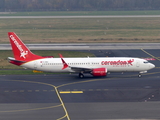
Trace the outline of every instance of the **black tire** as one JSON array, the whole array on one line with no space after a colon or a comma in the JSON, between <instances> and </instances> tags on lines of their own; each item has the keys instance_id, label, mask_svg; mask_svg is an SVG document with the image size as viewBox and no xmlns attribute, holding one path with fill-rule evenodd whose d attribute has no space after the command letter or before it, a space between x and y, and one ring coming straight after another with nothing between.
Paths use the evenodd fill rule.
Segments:
<instances>
[{"instance_id":1,"label":"black tire","mask_svg":"<svg viewBox=\"0 0 160 120\"><path fill-rule=\"evenodd\" d=\"M140 78L143 76L140 74L137 76Z\"/></svg>"},{"instance_id":2,"label":"black tire","mask_svg":"<svg viewBox=\"0 0 160 120\"><path fill-rule=\"evenodd\" d=\"M84 75L81 73L79 73L79 78L84 78Z\"/></svg>"}]
</instances>

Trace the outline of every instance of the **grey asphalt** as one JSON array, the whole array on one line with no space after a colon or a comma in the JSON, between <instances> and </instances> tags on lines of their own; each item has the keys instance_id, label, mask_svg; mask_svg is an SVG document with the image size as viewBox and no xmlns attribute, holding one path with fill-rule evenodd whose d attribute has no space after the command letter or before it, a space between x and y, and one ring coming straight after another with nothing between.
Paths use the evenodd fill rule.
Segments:
<instances>
[{"instance_id":1,"label":"grey asphalt","mask_svg":"<svg viewBox=\"0 0 160 120\"><path fill-rule=\"evenodd\" d=\"M0 19L5 19L16 18L14 19L19 18L34 18L38 19L49 18L56 18L54 19L59 18L64 18L62 19L69 18L148 18L152 17L150 18L156 17L160 17L160 15L102 15L96 16L98 15L94 16L90 15L91 16L0 16Z\"/></svg>"},{"instance_id":2,"label":"grey asphalt","mask_svg":"<svg viewBox=\"0 0 160 120\"><path fill-rule=\"evenodd\" d=\"M65 115L63 107L61 106L55 107L62 104L59 101L55 92L50 86L41 85L27 82L28 81L48 83L57 86L59 91L83 91L83 93L78 94L60 94L61 97L64 103L69 116L71 120L90 120L119 119L160 119L159 111L160 111L159 104L160 106L159 85L160 83L159 78L159 74L149 75L145 75L141 78L137 78L136 74L130 74L135 76L130 77L128 73L123 75L119 74L113 74L108 76L108 78L93 78L90 76L86 76L85 80L81 80L75 75L33 75L25 76L27 75L15 76L1 76L0 81L1 87L0 98L1 96L0 109L0 117L9 120L29 120L45 120L43 119L51 120L60 118ZM152 70L151 73L155 73ZM19 81L13 81L17 79Z\"/></svg>"},{"instance_id":3,"label":"grey asphalt","mask_svg":"<svg viewBox=\"0 0 160 120\"><path fill-rule=\"evenodd\" d=\"M70 120L91 120L126 119L160 119L160 113L159 115L160 107L160 86L160 73L159 71L160 67L160 63L159 59L151 61L149 61L156 65L156 68L143 75L142 74L142 78L138 78L136 73L111 73L106 77L98 78L94 78L90 75L85 75L85 79L79 79L77 74L49 75L6 75L0 76L0 113L1 119L12 120L49 120L58 119L69 120L65 115L65 109ZM141 50L109 50L89 51L100 57L103 56L112 56L119 57L117 56L126 57L124 56L133 57L141 57L146 58L151 57L152 54L156 58L159 58L159 50L145 49L148 54ZM67 91L80 91L83 93L61 93ZM55 90L56 87L59 91L60 99ZM62 100L65 107L62 106Z\"/></svg>"},{"instance_id":4,"label":"grey asphalt","mask_svg":"<svg viewBox=\"0 0 160 120\"><path fill-rule=\"evenodd\" d=\"M113 50L118 49L116 50L132 49L160 49L160 43L74 43L70 44L72 43L67 44L61 43L63 44L58 43L60 44L26 44L28 48L29 47L32 50L103 50L101 49L106 50ZM11 50L11 48L10 44L0 44L0 50Z\"/></svg>"}]
</instances>

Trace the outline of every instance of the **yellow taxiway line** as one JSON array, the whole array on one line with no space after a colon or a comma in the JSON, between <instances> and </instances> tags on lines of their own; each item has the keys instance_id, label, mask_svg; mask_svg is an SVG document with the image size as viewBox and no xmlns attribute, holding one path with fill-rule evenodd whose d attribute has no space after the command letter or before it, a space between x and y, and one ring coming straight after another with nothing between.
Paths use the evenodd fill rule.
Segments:
<instances>
[{"instance_id":1,"label":"yellow taxiway line","mask_svg":"<svg viewBox=\"0 0 160 120\"><path fill-rule=\"evenodd\" d=\"M154 56L143 49L141 49L143 52L147 54L153 58L157 59L159 62L160 60L159 58Z\"/></svg>"},{"instance_id":2,"label":"yellow taxiway line","mask_svg":"<svg viewBox=\"0 0 160 120\"><path fill-rule=\"evenodd\" d=\"M83 93L83 91L61 91L58 93L63 94L77 93Z\"/></svg>"}]
</instances>

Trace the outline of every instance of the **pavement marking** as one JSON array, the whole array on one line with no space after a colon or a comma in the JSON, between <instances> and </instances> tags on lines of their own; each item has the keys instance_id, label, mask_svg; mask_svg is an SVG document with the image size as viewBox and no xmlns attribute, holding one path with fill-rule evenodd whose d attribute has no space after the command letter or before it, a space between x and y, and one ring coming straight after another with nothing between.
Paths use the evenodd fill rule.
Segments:
<instances>
[{"instance_id":1,"label":"pavement marking","mask_svg":"<svg viewBox=\"0 0 160 120\"><path fill-rule=\"evenodd\" d=\"M150 73L143 74L145 75L149 75L156 74L160 73L160 72L154 72Z\"/></svg>"},{"instance_id":2,"label":"pavement marking","mask_svg":"<svg viewBox=\"0 0 160 120\"><path fill-rule=\"evenodd\" d=\"M83 91L71 91L71 93L83 93Z\"/></svg>"},{"instance_id":3,"label":"pavement marking","mask_svg":"<svg viewBox=\"0 0 160 120\"><path fill-rule=\"evenodd\" d=\"M61 120L67 117L67 115L64 116L56 120Z\"/></svg>"},{"instance_id":4,"label":"pavement marking","mask_svg":"<svg viewBox=\"0 0 160 120\"><path fill-rule=\"evenodd\" d=\"M95 91L93 89L89 89L89 91Z\"/></svg>"},{"instance_id":5,"label":"pavement marking","mask_svg":"<svg viewBox=\"0 0 160 120\"><path fill-rule=\"evenodd\" d=\"M58 88L56 86L52 85L55 89L56 92L59 99L62 104L64 110L66 114L65 117L67 117L68 120L70 120L70 118L67 110L61 97L60 96L59 91L58 93Z\"/></svg>"},{"instance_id":6,"label":"pavement marking","mask_svg":"<svg viewBox=\"0 0 160 120\"><path fill-rule=\"evenodd\" d=\"M43 90L43 92L47 92L47 90Z\"/></svg>"},{"instance_id":7,"label":"pavement marking","mask_svg":"<svg viewBox=\"0 0 160 120\"><path fill-rule=\"evenodd\" d=\"M96 91L102 91L102 89L96 89Z\"/></svg>"},{"instance_id":8,"label":"pavement marking","mask_svg":"<svg viewBox=\"0 0 160 120\"><path fill-rule=\"evenodd\" d=\"M35 92L39 92L41 90L35 90Z\"/></svg>"},{"instance_id":9,"label":"pavement marking","mask_svg":"<svg viewBox=\"0 0 160 120\"><path fill-rule=\"evenodd\" d=\"M15 90L9 91L11 90L6 90L3 92L14 92L12 93L17 92L55 92L55 90ZM66 91L67 91L67 90L66 89Z\"/></svg>"},{"instance_id":10,"label":"pavement marking","mask_svg":"<svg viewBox=\"0 0 160 120\"><path fill-rule=\"evenodd\" d=\"M32 90L28 90L28 92L32 92Z\"/></svg>"},{"instance_id":11,"label":"pavement marking","mask_svg":"<svg viewBox=\"0 0 160 120\"><path fill-rule=\"evenodd\" d=\"M60 105L52 106L40 108L27 109L15 110L1 111L0 112L0 113L7 112L17 112L28 111L32 111L30 110L34 111L32 110L38 110L49 109L58 107L62 106L61 103Z\"/></svg>"},{"instance_id":12,"label":"pavement marking","mask_svg":"<svg viewBox=\"0 0 160 120\"><path fill-rule=\"evenodd\" d=\"M61 91L58 93L65 94L70 93L70 91Z\"/></svg>"},{"instance_id":13,"label":"pavement marking","mask_svg":"<svg viewBox=\"0 0 160 120\"><path fill-rule=\"evenodd\" d=\"M74 94L78 93L76 94L80 93L91 92L104 92L112 90L117 90L117 88L113 89L82 89L78 91L74 91L70 90L71 91L63 90L59 90L60 95L61 94L63 94L76 93ZM6 90L2 92L7 92L5 93L10 92L25 92L24 90L18 91L14 90L12 91ZM143 75L150 75L160 73L160 72L152 72L154 73L149 73ZM33 92L32 90L26 90L26 92ZM46 91L44 90L41 92L48 92L50 91ZM142 87L141 89L143 89Z\"/></svg>"},{"instance_id":14,"label":"pavement marking","mask_svg":"<svg viewBox=\"0 0 160 120\"><path fill-rule=\"evenodd\" d=\"M143 52L147 54L153 58L157 59L159 62L160 60L159 58L154 56L143 49L141 49Z\"/></svg>"},{"instance_id":15,"label":"pavement marking","mask_svg":"<svg viewBox=\"0 0 160 120\"><path fill-rule=\"evenodd\" d=\"M160 67L154 67L159 69Z\"/></svg>"},{"instance_id":16,"label":"pavement marking","mask_svg":"<svg viewBox=\"0 0 160 120\"><path fill-rule=\"evenodd\" d=\"M17 90L13 90L12 92L17 92Z\"/></svg>"},{"instance_id":17,"label":"pavement marking","mask_svg":"<svg viewBox=\"0 0 160 120\"><path fill-rule=\"evenodd\" d=\"M104 89L104 91L108 91L110 89Z\"/></svg>"},{"instance_id":18,"label":"pavement marking","mask_svg":"<svg viewBox=\"0 0 160 120\"><path fill-rule=\"evenodd\" d=\"M58 93L63 94L77 93L83 93L83 91L61 91Z\"/></svg>"},{"instance_id":19,"label":"pavement marking","mask_svg":"<svg viewBox=\"0 0 160 120\"><path fill-rule=\"evenodd\" d=\"M20 90L20 92L24 92L24 90Z\"/></svg>"},{"instance_id":20,"label":"pavement marking","mask_svg":"<svg viewBox=\"0 0 160 120\"><path fill-rule=\"evenodd\" d=\"M67 90L59 90L59 93L63 94L67 93L65 94L70 93L84 93L86 90L86 92L89 91L89 92L96 91L107 91L110 89L79 89L81 90L75 89L71 90L65 89ZM13 92L11 93L18 92L30 92L28 93L35 92L50 92L54 90L21 90L17 91L19 90L13 90L11 91L7 90L2 91L7 93L8 92Z\"/></svg>"}]
</instances>

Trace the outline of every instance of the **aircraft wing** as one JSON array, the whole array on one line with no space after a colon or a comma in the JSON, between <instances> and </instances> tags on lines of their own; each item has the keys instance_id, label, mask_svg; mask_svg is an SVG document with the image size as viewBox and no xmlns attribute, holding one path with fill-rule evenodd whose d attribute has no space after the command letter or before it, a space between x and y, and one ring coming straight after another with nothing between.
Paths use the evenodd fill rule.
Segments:
<instances>
[{"instance_id":1,"label":"aircraft wing","mask_svg":"<svg viewBox=\"0 0 160 120\"><path fill-rule=\"evenodd\" d=\"M73 70L75 72L79 72L88 73L92 71L92 68L88 68L78 67L72 67L67 64L64 60L62 55L60 53L59 55L62 61L63 65L63 66L62 70L67 68L68 67L72 69L70 70Z\"/></svg>"},{"instance_id":2,"label":"aircraft wing","mask_svg":"<svg viewBox=\"0 0 160 120\"><path fill-rule=\"evenodd\" d=\"M63 65L63 66L62 70L68 68L66 67L72 68L70 69L76 72L78 72L81 73L79 72L88 73L92 71L92 68L88 68L78 67L73 67L68 65L64 60L62 55L60 53L59 55L62 61Z\"/></svg>"},{"instance_id":3,"label":"aircraft wing","mask_svg":"<svg viewBox=\"0 0 160 120\"><path fill-rule=\"evenodd\" d=\"M92 69L90 68L77 67L71 67L70 65L70 67L73 71L78 72L88 73L92 71Z\"/></svg>"}]
</instances>

